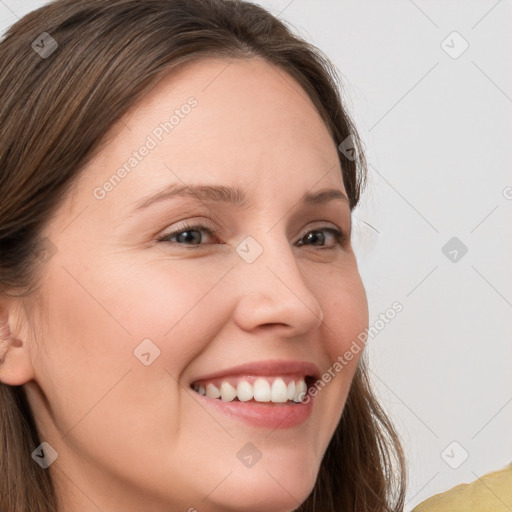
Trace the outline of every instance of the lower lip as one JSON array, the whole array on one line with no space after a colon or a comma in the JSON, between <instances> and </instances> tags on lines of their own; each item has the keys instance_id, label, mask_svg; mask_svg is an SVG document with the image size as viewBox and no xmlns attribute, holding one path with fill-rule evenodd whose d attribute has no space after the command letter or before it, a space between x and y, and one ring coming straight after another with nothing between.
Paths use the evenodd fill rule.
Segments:
<instances>
[{"instance_id":1,"label":"lower lip","mask_svg":"<svg viewBox=\"0 0 512 512\"><path fill-rule=\"evenodd\" d=\"M275 429L282 429L294 427L304 422L310 417L313 407L313 400L311 395L305 404L301 402L292 404L248 401L247 402L235 401L229 402L211 398L196 393L197 397L201 399L205 404L214 408L229 416L233 417L253 426Z\"/></svg>"}]
</instances>

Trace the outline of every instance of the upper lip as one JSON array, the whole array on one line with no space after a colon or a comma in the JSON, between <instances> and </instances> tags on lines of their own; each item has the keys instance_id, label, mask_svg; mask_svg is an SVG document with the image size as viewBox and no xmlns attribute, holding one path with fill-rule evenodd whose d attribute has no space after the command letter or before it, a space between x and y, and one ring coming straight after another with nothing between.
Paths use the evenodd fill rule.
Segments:
<instances>
[{"instance_id":1,"label":"upper lip","mask_svg":"<svg viewBox=\"0 0 512 512\"><path fill-rule=\"evenodd\" d=\"M268 360L247 363L220 370L216 372L196 377L192 382L211 380L229 376L246 375L275 376L293 375L298 374L318 378L320 372L316 364L311 362L288 360Z\"/></svg>"}]
</instances>

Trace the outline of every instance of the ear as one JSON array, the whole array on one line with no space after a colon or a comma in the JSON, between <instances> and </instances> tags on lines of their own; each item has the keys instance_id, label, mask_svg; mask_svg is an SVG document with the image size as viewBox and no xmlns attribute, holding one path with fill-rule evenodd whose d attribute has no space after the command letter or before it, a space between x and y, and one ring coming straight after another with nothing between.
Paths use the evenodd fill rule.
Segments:
<instances>
[{"instance_id":1,"label":"ear","mask_svg":"<svg viewBox=\"0 0 512 512\"><path fill-rule=\"evenodd\" d=\"M0 297L0 382L13 386L22 385L33 379L34 373L28 336L29 331L26 316L19 298L10 298Z\"/></svg>"}]
</instances>

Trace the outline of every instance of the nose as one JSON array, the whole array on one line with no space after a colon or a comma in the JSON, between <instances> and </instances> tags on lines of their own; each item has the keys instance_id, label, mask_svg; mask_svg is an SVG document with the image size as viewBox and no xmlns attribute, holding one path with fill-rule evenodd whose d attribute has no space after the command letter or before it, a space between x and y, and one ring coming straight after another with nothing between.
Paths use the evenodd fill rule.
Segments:
<instances>
[{"instance_id":1,"label":"nose","mask_svg":"<svg viewBox=\"0 0 512 512\"><path fill-rule=\"evenodd\" d=\"M286 336L296 336L319 327L323 320L323 311L315 295L307 285L297 263L293 249L284 236L278 240L272 236L264 235L265 244L261 244L263 251L256 260L250 263L242 259L231 274L231 279L236 279L240 285L240 298L234 316L236 323L244 330L251 331L261 326L277 325L284 330Z\"/></svg>"}]
</instances>

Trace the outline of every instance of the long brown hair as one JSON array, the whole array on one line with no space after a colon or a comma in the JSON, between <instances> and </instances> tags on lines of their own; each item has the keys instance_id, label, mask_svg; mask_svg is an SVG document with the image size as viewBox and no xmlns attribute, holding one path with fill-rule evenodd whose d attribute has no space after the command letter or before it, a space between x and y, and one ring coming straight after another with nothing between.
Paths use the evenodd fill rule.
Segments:
<instances>
[{"instance_id":1,"label":"long brown hair","mask_svg":"<svg viewBox=\"0 0 512 512\"><path fill-rule=\"evenodd\" d=\"M291 75L311 98L337 145L351 137L356 149L354 158L339 152L344 182L352 210L357 204L366 173L366 161L356 129L342 104L339 78L333 65L318 49L295 35L287 25L259 6L238 0L57 0L26 15L8 30L0 43L0 296L18 295L28 298L37 287L41 259L37 257L45 243L40 233L81 171L106 142L106 133L152 86L178 64L209 56L244 59L259 56ZM297 510L303 512L367 511L378 512L403 511L406 479L404 455L396 432L375 398L368 380L366 361L363 356L356 372L340 422L325 454L314 489L308 498ZM58 494L48 472L34 463L30 455L40 442L36 425L22 386L10 386L0 382L0 511L5 512L58 512Z\"/></svg>"}]
</instances>

